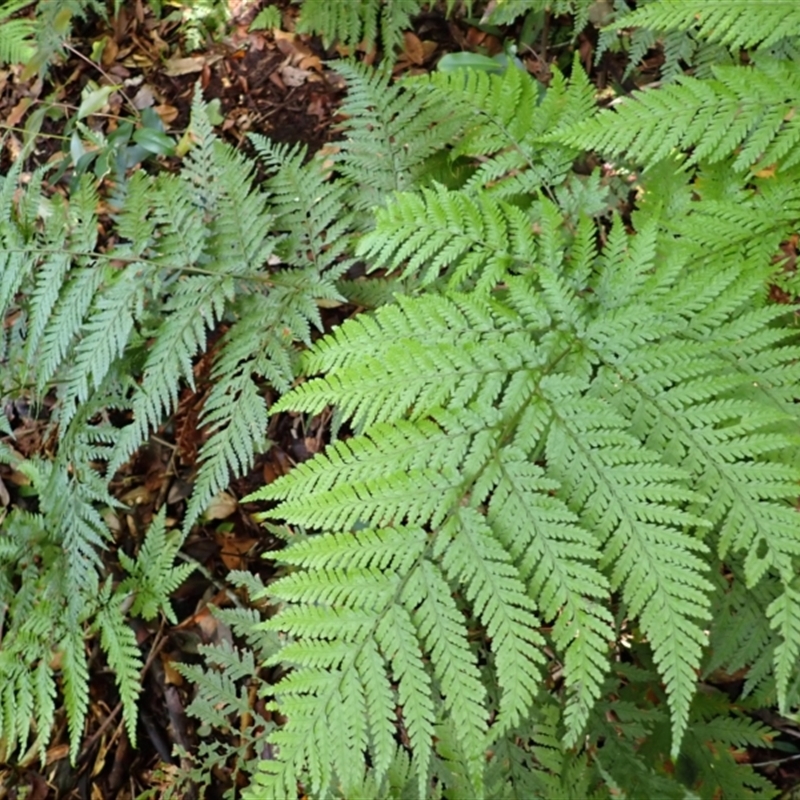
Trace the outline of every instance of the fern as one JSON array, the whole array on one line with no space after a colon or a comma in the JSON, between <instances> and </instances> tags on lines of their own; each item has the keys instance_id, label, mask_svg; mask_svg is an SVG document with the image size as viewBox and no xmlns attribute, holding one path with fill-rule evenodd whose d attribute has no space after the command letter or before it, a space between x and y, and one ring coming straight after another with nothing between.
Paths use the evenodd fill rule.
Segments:
<instances>
[{"instance_id":1,"label":"fern","mask_svg":"<svg viewBox=\"0 0 800 800\"><path fill-rule=\"evenodd\" d=\"M120 583L117 592L121 597L130 592L135 594L130 609L130 613L151 621L160 611L174 624L178 623L169 601L169 595L177 589L194 568L192 564L185 564L179 567L174 567L174 561L178 554L180 539L176 532L167 535L165 525L165 513L163 509L151 524L136 560L132 559L123 552L119 552L119 560L130 576Z\"/></svg>"},{"instance_id":2,"label":"fern","mask_svg":"<svg viewBox=\"0 0 800 800\"><path fill-rule=\"evenodd\" d=\"M353 207L371 210L384 203L387 196L393 191L407 189L423 178L430 168L428 161L447 145L465 124L464 111L439 95L434 102L424 86L418 86L412 79L391 84L389 68L371 71L354 63L337 64L337 71L348 81L348 95L340 110L347 120L341 127L345 137L336 160L338 168L358 188Z\"/></svg>"},{"instance_id":3,"label":"fern","mask_svg":"<svg viewBox=\"0 0 800 800\"><path fill-rule=\"evenodd\" d=\"M516 168L508 171L514 191L489 193L505 176L494 164L491 180L470 178L462 188L396 193L358 247L369 262L443 293L405 298L348 322L313 346L302 365L310 377L275 406L313 414L332 404L356 433L253 496L279 504L269 515L323 534L293 545L281 555L295 570L270 587L282 610L268 625L292 638L273 659L294 668L274 691L287 725L269 735L278 757L262 764L257 790L278 797L299 781L314 792L351 794L360 781L384 787L396 757L391 708L398 704L419 796L435 781L458 793L485 793L493 765L483 765L481 744L499 754L533 716L545 640L564 664L563 744L574 747L612 689L608 653L620 636L613 620L627 619L647 646L664 686L671 737L663 756L691 766L709 788L721 764L695 759L694 736L719 739L721 754L742 743L764 744L764 735L742 720L741 739L725 739L695 708L696 675L711 640L718 665L757 665L752 679L775 687L781 709L794 704L795 619L796 458L796 338L783 308L764 304L764 286L776 270L771 257L798 217L792 181L785 180L749 191L711 163L729 156L732 145L704 150L695 150L695 185L658 151L647 191L670 185L664 205L645 194L633 237L617 221L598 251L596 228L584 217L565 227L562 210L547 200L521 200L555 181L521 183ZM505 143L516 160L524 149L498 118L504 78L468 77L486 99L486 125L465 131L455 151L503 165ZM620 769L610 753L575 768L580 790L553 783L528 784L528 796L585 796L598 775L620 794L660 783L649 768ZM732 605L736 629L719 607L728 590L712 582L715 558L740 563L731 594L773 627L767 660L754 652L749 612ZM497 691L470 690L478 655L455 634L462 614L461 636L478 626L487 647L482 682ZM546 121L530 139L586 146L597 134L552 134ZM724 789L732 798L767 788L751 771L737 776ZM454 626L432 637L427 607L440 606L434 618ZM341 703L360 710L344 723L331 715ZM640 734L659 740L663 717ZM632 739L619 763L638 759ZM580 108L579 91L565 107ZM556 98L575 91L556 85ZM330 743L334 728L344 747Z\"/></svg>"},{"instance_id":4,"label":"fern","mask_svg":"<svg viewBox=\"0 0 800 800\"><path fill-rule=\"evenodd\" d=\"M86 19L90 13L105 15L105 5L97 0L40 0L34 4L29 0L5 0L0 6L0 64L17 63L25 65L29 71L45 72L57 55L63 53L63 45L71 35L73 18ZM35 20L16 16L31 5L35 6Z\"/></svg>"},{"instance_id":5,"label":"fern","mask_svg":"<svg viewBox=\"0 0 800 800\"><path fill-rule=\"evenodd\" d=\"M430 79L433 87L431 102L443 108L453 106L463 114L468 109L470 120L465 132L451 151L451 159L467 158L480 164L466 183L468 187L485 189L502 197L518 198L558 186L566 181L578 151L546 139L547 133L583 119L595 109L594 91L576 60L573 66L573 76L569 84L556 69L550 88L544 95L537 83L518 69L508 69L500 76L477 71L466 70L437 74Z\"/></svg>"},{"instance_id":6,"label":"fern","mask_svg":"<svg viewBox=\"0 0 800 800\"><path fill-rule=\"evenodd\" d=\"M161 518L150 531L137 559L119 554L130 575L114 590L104 581L100 554L111 538L100 509L116 506L98 466L106 462L109 477L174 409L182 384L194 385L194 358L206 349L208 332L224 321L226 331L215 352L211 376L214 383L200 418L209 435L200 453L201 465L183 524L187 532L216 493L251 466L255 451L264 448L268 412L260 390L264 380L285 391L294 377L294 341L310 342L311 328L321 326L317 304L343 301L334 282L348 265L342 244L322 243L323 232L346 242L351 224L342 212L347 185L333 184L318 163L303 166L300 154L283 167L283 155L261 143L269 168L277 172L271 183L275 214L269 212L268 194L251 188L252 165L215 140L201 102L196 100L192 116L198 142L180 174L152 178L141 171L116 193L119 242L107 253L98 252L97 188L84 176L69 200L43 198L41 172L16 199L19 165L2 182L0 305L13 324L3 330L2 396L42 398L55 389L54 423L59 429L59 449L53 461L31 461L27 467L41 503L33 523L47 542L39 570L31 570L28 593L46 585L53 598L30 617L40 628L34 641L23 632L31 602L12 614L3 632L3 648L14 656L3 673L12 746L26 747L32 714L37 718L41 746L46 745L58 684L66 705L73 759L77 753L88 703L88 675L82 643L85 630L96 632L117 678L129 732L134 739L135 705L141 664L122 610L151 618L160 611L171 618L168 596L191 569L172 566L182 538L177 534L166 535ZM24 566L27 551L10 548L4 558L3 603L15 594L14 574ZM47 667L50 648L63 648L63 677ZM106 420L110 407L133 417L121 431ZM292 183L304 191L304 211L284 195ZM2 524L14 532L14 514ZM316 256L307 259L305 245L310 244ZM22 469L12 451L5 456Z\"/></svg>"},{"instance_id":7,"label":"fern","mask_svg":"<svg viewBox=\"0 0 800 800\"><path fill-rule=\"evenodd\" d=\"M187 770L181 771L166 797L181 797L191 784L204 790L216 782L212 770L214 766L231 772L231 785L222 795L233 800L237 795L237 781L240 777L249 778L257 771L264 733L275 727L273 723L253 707L251 698L255 692L263 693L268 685L259 673L258 665L278 651L278 640L274 634L263 630L261 616L254 608L237 607L225 609L214 608L213 612L222 624L228 625L235 635L246 643L242 646L231 645L226 639L217 645L201 645L199 649L204 661L203 665L177 664L178 671L194 685L194 696L186 711L198 720L206 731L211 729L218 734L229 734L235 738L232 743L204 739L193 757L183 754L193 765ZM253 603L263 597L264 588L259 579L249 573L236 573L228 575L234 584L247 590Z\"/></svg>"},{"instance_id":8,"label":"fern","mask_svg":"<svg viewBox=\"0 0 800 800\"><path fill-rule=\"evenodd\" d=\"M767 0L758 4L757 8L748 0L716 0L712 3L698 2L694 0L655 0L644 5L632 12L622 16L615 21L615 27L647 28L662 31L692 31L697 37L722 44L733 50L740 48L769 48L787 38L800 36L800 11L794 4L776 0Z\"/></svg>"},{"instance_id":9,"label":"fern","mask_svg":"<svg viewBox=\"0 0 800 800\"><path fill-rule=\"evenodd\" d=\"M721 66L713 68L714 80L703 81L689 76L680 77L675 84L656 91L635 92L633 98L619 104L616 109L601 112L592 118L565 127L549 138L578 147L592 147L612 155L622 154L650 166L675 151L692 149L688 164L717 162L735 154L732 165L735 171L757 171L771 164L785 170L797 163L795 144L800 136L800 129L795 114L800 85L790 62L759 59L753 67Z\"/></svg>"},{"instance_id":10,"label":"fern","mask_svg":"<svg viewBox=\"0 0 800 800\"><path fill-rule=\"evenodd\" d=\"M253 497L274 504L266 514L302 531L279 556L285 568L267 590L254 577L234 577L254 603L269 597L269 614L247 606L214 611L237 639L200 650L200 662L178 666L195 687L189 711L200 723L204 744L184 761L170 797L226 768L238 783L252 777L250 796L437 797L742 797L771 794L769 784L739 759L741 748L769 746L773 734L747 714L762 703L786 713L798 703L797 407L800 354L791 308L769 304L766 287L775 280L791 292L798 280L776 257L799 219L793 62L780 52L793 38L744 27L742 3L725 19L682 2L643 4L630 16L673 60L740 46L756 50L748 67L714 64L712 81L689 76L594 115L594 90L576 61L569 82L557 70L547 91L516 68L496 76L463 71L392 83L389 71L342 64L350 88L339 149L331 161L252 137L267 180L254 187L254 163L217 141L198 97L192 115L193 148L178 173L122 179L110 202L115 241L105 252L96 239L102 190L85 176L68 196L44 193L45 171L22 177L19 163L0 183L1 394L51 404L59 448L47 458L25 459L1 442L0 457L29 479L39 506L6 514L0 539L0 733L6 761L35 744L43 758L59 699L64 703L73 760L85 726L89 699L89 637L95 636L113 673L132 741L142 658L127 617L175 619L169 597L193 567L175 564L184 537L218 491L254 465L272 413L337 411L330 447ZM203 393L198 471L180 531L167 531L165 512L155 517L136 554L116 554L126 574L116 586L103 565L114 551L106 520L111 476L174 412L185 387ZM300 20L352 45L380 35L388 53L419 2L318 5L307 1ZM592 2L496 3L492 14L572 13L580 26L599 11ZM649 167L622 179L607 168L578 176L574 163L590 148ZM348 301L372 307L319 339L320 308ZM698 680L742 671L742 693L697 692ZM637 208L621 220L608 212L633 187ZM364 279L360 259L382 278Z\"/></svg>"},{"instance_id":11,"label":"fern","mask_svg":"<svg viewBox=\"0 0 800 800\"><path fill-rule=\"evenodd\" d=\"M0 6L0 63L25 63L33 56L34 50L32 40L35 29L34 25L30 20L22 18L11 18L32 3L27 0L8 0Z\"/></svg>"},{"instance_id":12,"label":"fern","mask_svg":"<svg viewBox=\"0 0 800 800\"><path fill-rule=\"evenodd\" d=\"M741 310L758 299L765 275L738 264L701 279L673 257L657 265L654 259L662 245L652 222L631 240L616 226L604 252L594 254L592 226L583 226L574 242L563 241L557 211L548 206L535 271L492 277L504 286L480 300L459 296L402 300L371 317L351 321L310 351L305 370L325 376L302 385L277 405L313 413L332 403L364 434L342 443L255 496L282 501L274 516L333 533L286 550L284 558L306 570L273 584L274 595L299 608L272 623L302 638L283 653L297 670L276 689L290 721L273 739L294 760L270 765L273 792L284 791L306 759L316 792L333 780L333 763L347 786L343 765L320 740L328 713L366 648L377 648L397 681L421 786L426 780L434 715L432 678L438 680L442 718L454 719L438 668L450 663L467 678L471 662L441 635L435 649L412 614L433 590L430 579L413 591L431 569L461 594L491 638L501 695L492 735L497 738L526 716L540 679L531 667L543 642L516 627L536 612L554 623L552 639L565 658L567 741L576 741L601 690L612 632L609 589L620 589L630 615L638 616L668 691L675 754L686 728L711 600L703 532L710 523L719 531L721 554L732 546L750 552L748 582L757 582L768 568L791 563L789 505L774 504L793 497L797 469L771 462L767 453L785 451L789 440L770 431L792 420L791 404L751 394L752 379L731 363L726 350L734 339L744 352L780 314ZM426 655L432 674L413 672L380 633L387 625ZM327 608L328 627L302 625L305 606ZM770 476L762 491L741 493L759 470ZM768 555L754 564L751 543L756 536ZM465 749L468 730L453 720L454 734ZM787 684L781 666L790 658L781 650L776 663L778 681ZM783 364L795 356L795 347L786 349ZM345 534L356 523L368 530ZM341 613L355 625L342 628Z\"/></svg>"},{"instance_id":13,"label":"fern","mask_svg":"<svg viewBox=\"0 0 800 800\"><path fill-rule=\"evenodd\" d=\"M363 41L372 46L379 40L387 54L392 54L401 41L402 30L410 27L410 18L419 13L423 4L420 0L353 0L347 3L330 3L323 0L305 0L298 23L298 31L320 33L327 47L336 40L353 49ZM448 6L452 7L454 1L448 0Z\"/></svg>"}]
</instances>

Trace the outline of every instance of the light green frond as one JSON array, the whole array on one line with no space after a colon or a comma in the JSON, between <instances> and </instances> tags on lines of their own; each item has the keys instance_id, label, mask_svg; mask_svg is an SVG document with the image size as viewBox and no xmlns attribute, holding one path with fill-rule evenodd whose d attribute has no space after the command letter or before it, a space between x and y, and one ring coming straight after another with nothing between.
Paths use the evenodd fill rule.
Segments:
<instances>
[{"instance_id":1,"label":"light green frond","mask_svg":"<svg viewBox=\"0 0 800 800\"><path fill-rule=\"evenodd\" d=\"M0 63L7 64L27 63L34 53L33 38L35 27L32 21L27 19L9 19L6 15L11 13L15 10L15 6L22 7L29 4L26 2L11 4L10 10L6 4L0 10L3 16L0 20Z\"/></svg>"},{"instance_id":2,"label":"light green frond","mask_svg":"<svg viewBox=\"0 0 800 800\"><path fill-rule=\"evenodd\" d=\"M426 86L411 82L393 82L387 70L371 70L355 63L341 62L336 69L347 81L348 93L340 111L347 118L342 127L345 136L336 159L337 167L358 189L353 201L356 208L364 210L382 206L391 192L409 190L425 173L427 159L443 149L464 124L463 113L456 113L448 99L437 96L434 103Z\"/></svg>"},{"instance_id":3,"label":"light green frond","mask_svg":"<svg viewBox=\"0 0 800 800\"><path fill-rule=\"evenodd\" d=\"M62 690L70 737L70 758L74 762L77 756L83 733L83 727L89 704L89 676L82 630L79 628L68 631L61 643Z\"/></svg>"},{"instance_id":4,"label":"light green frond","mask_svg":"<svg viewBox=\"0 0 800 800\"><path fill-rule=\"evenodd\" d=\"M503 281L508 273L526 269L535 258L536 248L531 230L531 223L525 213L515 206L500 202L481 192L471 196L438 186L433 189L423 189L421 194L396 194L386 207L377 211L375 228L360 239L357 254L369 260L373 268L387 267L401 271L401 279L420 274L420 286L426 286L443 276L447 277L449 285L456 289L473 284L477 272L479 287L490 288Z\"/></svg>"},{"instance_id":5,"label":"light green frond","mask_svg":"<svg viewBox=\"0 0 800 800\"><path fill-rule=\"evenodd\" d=\"M122 613L120 598L111 592L111 583L107 582L101 591L100 604L94 624L95 628L99 633L101 642L110 666L114 670L116 683L120 694L127 734L134 747L136 742L137 699L141 690L140 679L143 663L135 634Z\"/></svg>"},{"instance_id":6,"label":"light green frond","mask_svg":"<svg viewBox=\"0 0 800 800\"><path fill-rule=\"evenodd\" d=\"M783 170L797 163L796 144L800 138L800 123L795 113L796 100L800 93L800 81L789 63L759 59L754 66L720 66L713 69L715 80L703 80L683 75L672 85L662 87L657 91L639 91L615 107L563 128L550 136L550 140L614 155L623 155L649 166L679 150L693 149L688 164L704 161L713 163L737 154L732 167L738 171L754 170L777 162Z\"/></svg>"},{"instance_id":7,"label":"light green frond","mask_svg":"<svg viewBox=\"0 0 800 800\"><path fill-rule=\"evenodd\" d=\"M176 619L168 596L177 589L195 568L191 563L175 566L175 561L182 539L177 531L167 533L165 525L165 512L163 507L149 527L139 552L135 560L120 550L118 556L121 564L130 576L122 581L117 589L117 595L124 597L131 592L134 596L129 612L151 621L160 611L175 625Z\"/></svg>"},{"instance_id":8,"label":"light green frond","mask_svg":"<svg viewBox=\"0 0 800 800\"><path fill-rule=\"evenodd\" d=\"M713 42L718 42L733 50L754 47L767 48L787 37L800 37L800 10L794 4L776 0L763 0L756 6L749 0L715 0L711 3L700 0L655 0L615 20L614 28L629 27L649 28L659 31L690 31L698 37Z\"/></svg>"},{"instance_id":9,"label":"light green frond","mask_svg":"<svg viewBox=\"0 0 800 800\"><path fill-rule=\"evenodd\" d=\"M509 555L494 537L493 532L481 515L471 509L460 509L440 531L436 544L443 568L451 579L464 585L466 598L470 601L491 638L499 685L502 690L498 720L492 734L500 736L523 719L537 693L541 678L540 667L544 659L540 649L545 643L538 631L540 623L535 614L536 604L531 600Z\"/></svg>"},{"instance_id":10,"label":"light green frond","mask_svg":"<svg viewBox=\"0 0 800 800\"><path fill-rule=\"evenodd\" d=\"M480 793L483 781L483 765L487 728L487 711L485 707L485 690L481 682L475 655L470 649L463 627L463 617L451 596L451 590L440 570L428 561L423 561L410 577L404 588L402 599L406 606L415 608L413 620L423 644L431 654L434 676L440 686L444 699L444 708L450 718L449 722L463 751L468 773L474 790Z\"/></svg>"}]
</instances>

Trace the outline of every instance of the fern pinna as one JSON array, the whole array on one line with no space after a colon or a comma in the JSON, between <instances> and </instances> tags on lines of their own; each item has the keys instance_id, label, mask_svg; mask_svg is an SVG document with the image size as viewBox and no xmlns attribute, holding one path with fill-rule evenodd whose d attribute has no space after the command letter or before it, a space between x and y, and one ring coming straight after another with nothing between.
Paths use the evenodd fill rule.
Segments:
<instances>
[{"instance_id":1,"label":"fern pinna","mask_svg":"<svg viewBox=\"0 0 800 800\"><path fill-rule=\"evenodd\" d=\"M796 581L797 412L793 401L800 351L787 307L767 305L765 285L775 268L759 249L713 262L694 239L691 208L682 235L653 202L635 216L635 234L617 220L607 235L584 217L573 229L549 200L536 205L538 235L514 238L514 258L494 259L475 245L436 249L437 269L449 270L449 261L473 264L459 291L409 298L349 321L314 345L302 362L308 379L280 401L277 408L313 414L332 404L355 433L253 496L279 503L267 516L320 532L289 547L280 556L292 570L268 589L283 610L266 625L289 638L274 660L294 668L274 689L287 725L270 734L277 758L262 762L257 791L280 798L300 781L315 794L357 794L366 781L389 792L396 764L409 754L420 797L437 784L482 797L493 779L493 796L529 796L516 772L495 780L503 748L520 746L539 775L548 766L527 726L540 719L548 658L557 661L562 682L557 761L589 760L598 786L634 791L641 777L603 747L594 755L580 746L604 740L596 715L604 708L629 713L618 703L626 683L617 666L630 642L646 642L669 709L672 756L679 757L689 723L704 714L693 698L707 645L737 610L711 618L730 588L715 576L728 563L748 588L769 587L770 656L764 675L785 708L797 700L793 675L800 644ZM423 196L398 194L379 218L366 252L382 237L391 267L406 269L404 242L416 241L419 211L453 221L462 212L462 231L481 225L487 240L506 238L511 211L480 190L464 195L441 189ZM737 627L741 641L731 646L737 659L752 633ZM764 735L743 718L746 737L764 742ZM491 271L491 281L481 281L482 264ZM750 771L750 786L765 784Z\"/></svg>"}]
</instances>

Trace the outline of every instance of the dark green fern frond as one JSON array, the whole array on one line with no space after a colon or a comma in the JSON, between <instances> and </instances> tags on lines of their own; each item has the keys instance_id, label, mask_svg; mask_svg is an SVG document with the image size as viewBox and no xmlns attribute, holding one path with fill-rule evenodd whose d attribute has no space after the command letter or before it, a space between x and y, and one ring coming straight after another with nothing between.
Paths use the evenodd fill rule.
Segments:
<instances>
[{"instance_id":1,"label":"dark green fern frond","mask_svg":"<svg viewBox=\"0 0 800 800\"><path fill-rule=\"evenodd\" d=\"M732 562L731 573L726 579L721 576L715 580L719 586L712 605L712 614L717 623L711 631L709 659L704 668L704 675L709 676L720 670L731 676L744 669L749 672L742 696L746 698L754 692L760 692L763 697L765 691L772 694L772 703L776 698L771 668L777 636L771 631L765 611L779 595L781 588L779 582L764 580L748 588L740 560L728 559ZM771 688L766 688L764 684L770 684Z\"/></svg>"},{"instance_id":2,"label":"dark green fern frond","mask_svg":"<svg viewBox=\"0 0 800 800\"><path fill-rule=\"evenodd\" d=\"M620 102L614 110L603 111L591 118L568 125L551 136L552 140L613 155L622 155L651 166L676 150L692 150L688 164L703 162L714 163L735 154L732 164L735 171L758 170L760 165L779 165L782 170L798 163L797 143L800 139L800 119L796 114L800 88L800 79L790 63L762 58L753 66L718 66L713 69L714 80L701 80L688 76L681 76L674 85L665 86L656 91L635 92L632 98Z\"/></svg>"}]
</instances>

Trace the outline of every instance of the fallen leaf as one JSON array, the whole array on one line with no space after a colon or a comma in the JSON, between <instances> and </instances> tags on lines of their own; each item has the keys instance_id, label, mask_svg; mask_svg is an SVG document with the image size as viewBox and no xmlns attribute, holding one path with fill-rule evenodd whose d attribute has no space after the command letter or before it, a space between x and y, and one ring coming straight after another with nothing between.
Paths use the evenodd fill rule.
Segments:
<instances>
[{"instance_id":1,"label":"fallen leaf","mask_svg":"<svg viewBox=\"0 0 800 800\"><path fill-rule=\"evenodd\" d=\"M205 512L206 519L211 520L220 520L225 519L234 513L238 505L237 501L233 496L224 491L217 494L211 501Z\"/></svg>"},{"instance_id":2,"label":"fallen leaf","mask_svg":"<svg viewBox=\"0 0 800 800\"><path fill-rule=\"evenodd\" d=\"M421 41L412 31L407 31L403 34L404 44L404 53L410 62L418 66L423 65L425 58L425 52Z\"/></svg>"},{"instance_id":3,"label":"fallen leaf","mask_svg":"<svg viewBox=\"0 0 800 800\"><path fill-rule=\"evenodd\" d=\"M162 652L159 654L164 670L164 680L165 684L179 686L183 685L184 680L182 674L174 667L174 659L167 654Z\"/></svg>"},{"instance_id":4,"label":"fallen leaf","mask_svg":"<svg viewBox=\"0 0 800 800\"><path fill-rule=\"evenodd\" d=\"M212 64L221 59L223 56L216 54L211 54L207 55L202 55L169 59L165 62L163 72L168 76L175 77L203 71L204 66Z\"/></svg>"},{"instance_id":5,"label":"fallen leaf","mask_svg":"<svg viewBox=\"0 0 800 800\"><path fill-rule=\"evenodd\" d=\"M287 64L282 64L278 69L284 84L288 87L298 87L305 84L311 74L310 70L303 69Z\"/></svg>"},{"instance_id":6,"label":"fallen leaf","mask_svg":"<svg viewBox=\"0 0 800 800\"><path fill-rule=\"evenodd\" d=\"M145 84L138 91L131 101L137 110L142 110L154 105L155 99L153 91L151 87Z\"/></svg>"},{"instance_id":7,"label":"fallen leaf","mask_svg":"<svg viewBox=\"0 0 800 800\"><path fill-rule=\"evenodd\" d=\"M258 540L253 538L240 538L233 535L228 535L219 531L214 531L214 538L220 549L219 556L226 568L230 570L238 570L245 569L247 565L247 559L245 558L253 549L258 544Z\"/></svg>"},{"instance_id":8,"label":"fallen leaf","mask_svg":"<svg viewBox=\"0 0 800 800\"><path fill-rule=\"evenodd\" d=\"M25 113L31 105L31 98L27 97L23 97L12 109L9 113L5 121L5 125L8 127L15 127L19 125Z\"/></svg>"},{"instance_id":9,"label":"fallen leaf","mask_svg":"<svg viewBox=\"0 0 800 800\"><path fill-rule=\"evenodd\" d=\"M158 114L165 126L169 126L177 117L180 111L175 106L168 104L162 104L154 106L154 111Z\"/></svg>"}]
</instances>

